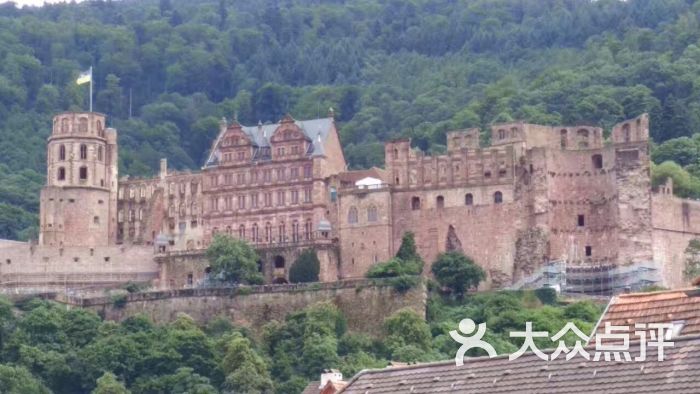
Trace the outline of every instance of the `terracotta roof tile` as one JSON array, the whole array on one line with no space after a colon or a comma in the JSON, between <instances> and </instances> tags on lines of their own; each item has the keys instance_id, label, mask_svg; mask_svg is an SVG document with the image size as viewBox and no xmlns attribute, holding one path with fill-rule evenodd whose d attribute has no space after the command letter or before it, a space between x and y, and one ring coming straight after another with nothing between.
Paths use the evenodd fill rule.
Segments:
<instances>
[{"instance_id":1,"label":"terracotta roof tile","mask_svg":"<svg viewBox=\"0 0 700 394\"><path fill-rule=\"evenodd\" d=\"M700 368L700 337L687 337L676 340L674 347L665 348L665 361L657 361L656 347L647 347L647 357L645 362L625 362L587 361L579 356L567 361L563 355L552 361L543 361L530 352L511 362L506 356L465 359L465 365L459 368L451 361L377 370L362 371L352 379L341 393L351 394L414 393L558 393L566 394L603 392L607 394L628 393L682 393L699 392L700 376L696 371ZM632 356L639 354L638 343L629 345ZM589 347L589 352L595 351Z\"/></svg>"},{"instance_id":2,"label":"terracotta roof tile","mask_svg":"<svg viewBox=\"0 0 700 394\"><path fill-rule=\"evenodd\" d=\"M598 324L595 332L603 332L606 321L613 325L626 326L630 329L630 333L634 333L634 325L638 323L671 323L675 321L683 321L684 325L679 335L683 336L700 334L700 290L694 288L689 289L647 293L626 294L613 297Z\"/></svg>"}]
</instances>

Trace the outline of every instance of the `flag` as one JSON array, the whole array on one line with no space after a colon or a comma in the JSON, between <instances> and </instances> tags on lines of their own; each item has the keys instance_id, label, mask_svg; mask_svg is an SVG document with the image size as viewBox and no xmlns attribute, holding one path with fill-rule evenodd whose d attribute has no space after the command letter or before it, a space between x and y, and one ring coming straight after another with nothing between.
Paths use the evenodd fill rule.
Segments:
<instances>
[{"instance_id":1,"label":"flag","mask_svg":"<svg viewBox=\"0 0 700 394\"><path fill-rule=\"evenodd\" d=\"M89 70L81 73L75 82L79 85L86 83L91 82L92 74L91 70Z\"/></svg>"}]
</instances>

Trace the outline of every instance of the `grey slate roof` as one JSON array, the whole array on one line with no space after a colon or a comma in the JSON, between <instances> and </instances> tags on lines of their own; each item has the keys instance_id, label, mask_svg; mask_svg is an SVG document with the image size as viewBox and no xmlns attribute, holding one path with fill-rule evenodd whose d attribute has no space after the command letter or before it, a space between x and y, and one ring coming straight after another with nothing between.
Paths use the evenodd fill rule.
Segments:
<instances>
[{"instance_id":1,"label":"grey slate roof","mask_svg":"<svg viewBox=\"0 0 700 394\"><path fill-rule=\"evenodd\" d=\"M607 394L628 393L700 393L700 336L675 338L675 347L665 348L665 361L658 361L656 347L647 347L646 362L587 361L578 355L567 361L563 354L552 361L543 361L530 352L510 362L507 355L493 358L483 357L466 359L463 367L456 367L453 360L442 362L378 370L366 370L357 374L341 392L347 394L410 393L541 393L603 393ZM633 357L639 354L639 343L630 343L630 352ZM591 355L595 351L588 348Z\"/></svg>"},{"instance_id":2,"label":"grey slate roof","mask_svg":"<svg viewBox=\"0 0 700 394\"><path fill-rule=\"evenodd\" d=\"M307 153L308 156L317 156L324 155L323 144L326 140L333 125L334 119L330 117L324 118L300 121L295 120L294 122L301 130L307 139L312 142ZM253 161L264 160L270 159L270 138L281 124L277 123L273 124L268 123L254 126L242 126L243 131L251 141L255 150L253 156ZM205 167L218 165L219 146L221 142L222 136L226 131L222 131L216 139L216 145L210 154L206 162Z\"/></svg>"}]
</instances>

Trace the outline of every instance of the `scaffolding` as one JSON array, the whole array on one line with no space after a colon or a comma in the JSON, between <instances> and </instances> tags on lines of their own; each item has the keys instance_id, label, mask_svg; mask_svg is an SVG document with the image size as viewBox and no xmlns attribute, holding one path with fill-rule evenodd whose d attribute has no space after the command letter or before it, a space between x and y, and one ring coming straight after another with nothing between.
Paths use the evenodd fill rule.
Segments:
<instances>
[{"instance_id":1,"label":"scaffolding","mask_svg":"<svg viewBox=\"0 0 700 394\"><path fill-rule=\"evenodd\" d=\"M532 289L546 287L553 288L561 293L576 295L610 295L640 291L651 286L661 283L659 266L653 262L644 262L621 266L603 263L593 264L579 264L574 265L561 261L551 261L543 265L531 275L513 284L509 289Z\"/></svg>"}]
</instances>

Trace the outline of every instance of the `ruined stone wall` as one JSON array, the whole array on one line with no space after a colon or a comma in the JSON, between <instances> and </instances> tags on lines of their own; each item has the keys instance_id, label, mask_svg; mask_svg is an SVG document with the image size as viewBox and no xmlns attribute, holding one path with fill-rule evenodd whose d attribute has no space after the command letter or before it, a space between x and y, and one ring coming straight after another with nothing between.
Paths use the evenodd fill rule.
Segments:
<instances>
[{"instance_id":1,"label":"ruined stone wall","mask_svg":"<svg viewBox=\"0 0 700 394\"><path fill-rule=\"evenodd\" d=\"M652 195L653 255L654 261L662 262L664 285L668 287L675 288L687 286L693 278L684 278L685 261L684 252L690 240L696 238L700 238L700 202L675 197L671 193L656 193Z\"/></svg>"},{"instance_id":2,"label":"ruined stone wall","mask_svg":"<svg viewBox=\"0 0 700 394\"><path fill-rule=\"evenodd\" d=\"M549 256L552 260L565 260L575 264L594 264L600 262L615 261L618 253L616 243L609 240L617 238L617 221L615 159L614 149L609 148L582 150L546 150L546 167L548 208ZM599 161L594 161L593 156L599 157Z\"/></svg>"},{"instance_id":3,"label":"ruined stone wall","mask_svg":"<svg viewBox=\"0 0 700 394\"><path fill-rule=\"evenodd\" d=\"M64 288L81 288L106 284L133 281L150 281L158 279L158 268L153 259L153 251L151 247L129 247L115 246L93 247L56 247L25 244L8 245L0 250L0 282L3 290L22 288L28 290L34 288L39 289L52 286Z\"/></svg>"},{"instance_id":4,"label":"ruined stone wall","mask_svg":"<svg viewBox=\"0 0 700 394\"><path fill-rule=\"evenodd\" d=\"M426 292L423 283L403 293L398 293L390 286L375 286L364 280L321 284L269 286L253 287L251 294L235 289L190 289L128 294L125 307L116 307L113 300L108 297L82 299L59 297L57 301L90 309L110 320L121 320L139 313L145 314L158 324L166 323L175 319L179 313L186 313L199 322L203 323L217 316L224 316L231 319L234 324L251 328L253 332L258 332L263 325L274 320L282 321L287 315L319 302L331 302L339 308L347 320L349 331L366 333L377 336L382 334L382 325L385 318L402 308L410 308L420 315L425 317Z\"/></svg>"},{"instance_id":5,"label":"ruined stone wall","mask_svg":"<svg viewBox=\"0 0 700 394\"><path fill-rule=\"evenodd\" d=\"M392 193L392 215L394 219L392 231L394 249L389 254L396 254L405 231L412 231L415 235L418 251L426 262L425 272L430 272L430 267L439 253L445 252L449 227L453 226L465 253L474 259L487 273L486 287L500 287L510 284L513 274L513 260L518 230L524 228L527 216L518 202L513 200L513 184L504 184L425 190L399 191ZM493 198L496 192L502 193L502 203L496 203ZM465 205L465 197L468 193L474 197L471 205ZM413 201L416 197L420 199L420 207L414 210ZM440 208L437 204L440 195L444 205Z\"/></svg>"},{"instance_id":6,"label":"ruined stone wall","mask_svg":"<svg viewBox=\"0 0 700 394\"><path fill-rule=\"evenodd\" d=\"M341 267L340 278L352 278L363 277L373 264L389 260L393 255L393 242L392 225L393 221L391 193L388 187L384 186L374 189L348 188L339 190L337 207L339 222L340 256Z\"/></svg>"}]
</instances>

